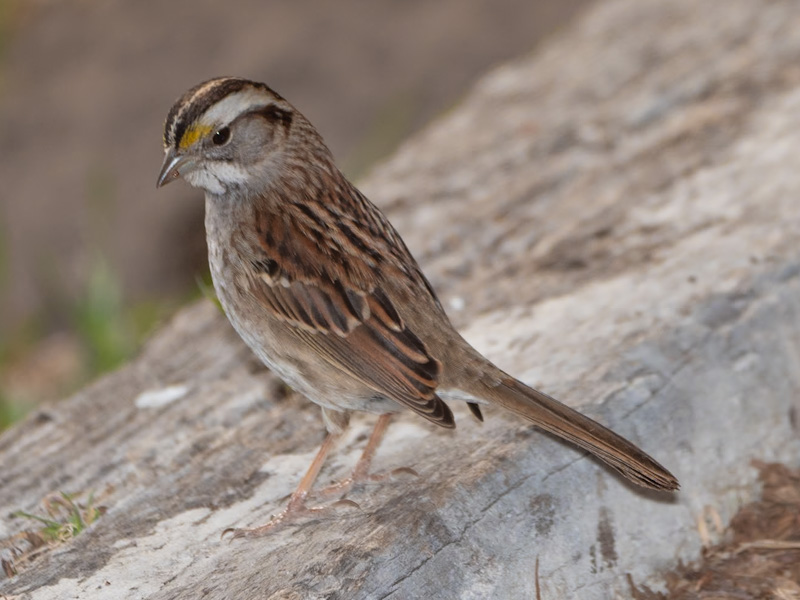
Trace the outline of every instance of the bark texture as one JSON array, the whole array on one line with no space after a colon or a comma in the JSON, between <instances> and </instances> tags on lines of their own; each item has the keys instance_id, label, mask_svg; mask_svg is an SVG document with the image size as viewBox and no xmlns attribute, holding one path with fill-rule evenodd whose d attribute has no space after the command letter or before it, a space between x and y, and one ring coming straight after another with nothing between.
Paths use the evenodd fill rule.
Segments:
<instances>
[{"instance_id":1,"label":"bark texture","mask_svg":"<svg viewBox=\"0 0 800 600\"><path fill-rule=\"evenodd\" d=\"M614 1L604 2L533 54L488 74L458 107L408 143L360 187L388 212L436 287L455 322L471 342L504 369L583 410L644 447L678 476L684 489L674 497L641 492L579 452L492 408L481 426L456 406L457 431L439 431L410 415L398 418L380 450L375 470L414 467L421 477L361 487L349 496L362 506L289 527L258 541L220 542L225 527L259 525L281 507L324 436L319 410L289 392L255 363L222 316L207 302L188 307L159 333L132 364L60 403L42 409L0 438L0 536L9 538L32 523L5 517L19 508L34 513L44 497L57 491L95 490L108 512L75 539L44 551L12 578L0 579L0 594L20 599L103 598L534 598L538 581L543 598L604 598L629 595L628 573L637 584L658 585L658 570L696 555L702 545L697 523L712 513L725 520L755 492L751 459L798 461L800 393L800 150L800 4L792 0ZM360 416L322 475L323 483L347 475L375 418Z\"/></svg>"}]
</instances>

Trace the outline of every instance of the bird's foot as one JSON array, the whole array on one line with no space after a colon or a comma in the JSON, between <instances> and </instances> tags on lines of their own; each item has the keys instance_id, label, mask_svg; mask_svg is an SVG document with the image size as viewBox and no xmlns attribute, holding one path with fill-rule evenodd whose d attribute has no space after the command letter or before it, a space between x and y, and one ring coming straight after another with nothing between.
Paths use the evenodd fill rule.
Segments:
<instances>
[{"instance_id":1,"label":"bird's foot","mask_svg":"<svg viewBox=\"0 0 800 600\"><path fill-rule=\"evenodd\" d=\"M292 497L286 507L280 512L272 517L266 524L252 528L229 528L223 531L221 535L223 539L230 534L230 541L241 538L257 538L274 532L286 525L308 516L316 516L332 510L344 508L361 508L357 503L347 499L341 499L329 505L323 506L307 506L305 496L297 498Z\"/></svg>"},{"instance_id":2,"label":"bird's foot","mask_svg":"<svg viewBox=\"0 0 800 600\"><path fill-rule=\"evenodd\" d=\"M412 468L408 467L403 467L380 473L373 474L368 473L366 469L359 469L359 464L347 478L315 491L314 496L327 497L338 495L345 496L356 484L399 480L409 477L419 477L418 472Z\"/></svg>"}]
</instances>

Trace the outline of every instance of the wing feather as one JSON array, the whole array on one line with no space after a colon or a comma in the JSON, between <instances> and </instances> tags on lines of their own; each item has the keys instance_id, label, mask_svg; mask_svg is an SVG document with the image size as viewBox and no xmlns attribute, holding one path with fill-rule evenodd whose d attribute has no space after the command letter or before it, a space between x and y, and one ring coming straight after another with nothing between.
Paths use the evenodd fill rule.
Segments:
<instances>
[{"instance_id":1,"label":"wing feather","mask_svg":"<svg viewBox=\"0 0 800 600\"><path fill-rule=\"evenodd\" d=\"M259 240L265 255L256 257L250 264L249 291L270 314L293 328L296 335L315 350L323 360L361 381L378 395L390 398L406 406L432 422L445 427L454 427L453 413L436 394L442 364L432 356L424 343L406 324L377 277L370 281L363 277L348 277L353 273L361 275L370 268L367 259L356 265L361 248L333 247L326 252L325 244L332 244L335 237L314 235L314 230L306 230L307 236L299 241L280 229L273 219L270 232L260 231ZM324 265L331 263L315 253L335 254L340 260L336 275L325 271ZM313 265L313 269L302 270L296 265Z\"/></svg>"}]
</instances>

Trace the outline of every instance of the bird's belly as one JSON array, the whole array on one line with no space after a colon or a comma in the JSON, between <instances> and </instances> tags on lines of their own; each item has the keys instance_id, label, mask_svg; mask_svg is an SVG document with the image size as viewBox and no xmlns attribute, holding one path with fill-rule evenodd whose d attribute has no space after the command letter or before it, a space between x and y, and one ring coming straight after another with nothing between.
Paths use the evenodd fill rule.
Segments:
<instances>
[{"instance_id":1,"label":"bird's belly","mask_svg":"<svg viewBox=\"0 0 800 600\"><path fill-rule=\"evenodd\" d=\"M304 341L286 332L287 325L271 323L272 317L252 318L232 307L243 303L231 303L226 289L218 289L218 296L229 320L241 338L267 367L292 388L320 406L329 409L341 411L357 410L379 414L396 412L402 408L394 401L370 389L357 379L331 365L308 347ZM257 315L257 306L253 305L250 311Z\"/></svg>"},{"instance_id":2,"label":"bird's belly","mask_svg":"<svg viewBox=\"0 0 800 600\"><path fill-rule=\"evenodd\" d=\"M347 374L336 369L321 358L312 356L309 352L293 348L288 343L279 343L280 349L264 342L266 336L249 334L240 330L240 335L263 363L293 389L323 408L341 411L361 411L379 414L396 412L401 408L396 402L369 389L356 379Z\"/></svg>"}]
</instances>

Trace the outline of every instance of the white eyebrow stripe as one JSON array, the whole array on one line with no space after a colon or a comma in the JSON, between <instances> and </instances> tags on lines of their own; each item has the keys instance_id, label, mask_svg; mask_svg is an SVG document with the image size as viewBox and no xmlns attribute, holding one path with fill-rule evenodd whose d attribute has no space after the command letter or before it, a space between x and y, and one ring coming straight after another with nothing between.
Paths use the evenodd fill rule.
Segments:
<instances>
[{"instance_id":1,"label":"white eyebrow stripe","mask_svg":"<svg viewBox=\"0 0 800 600\"><path fill-rule=\"evenodd\" d=\"M269 104L272 98L261 90L253 88L247 88L223 98L205 112L200 121L200 124L209 127L215 127L228 124L241 114L258 106L265 106Z\"/></svg>"}]
</instances>

